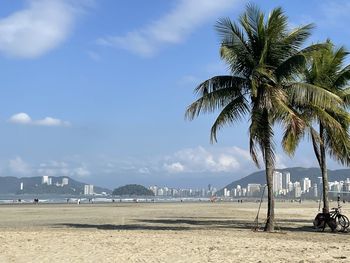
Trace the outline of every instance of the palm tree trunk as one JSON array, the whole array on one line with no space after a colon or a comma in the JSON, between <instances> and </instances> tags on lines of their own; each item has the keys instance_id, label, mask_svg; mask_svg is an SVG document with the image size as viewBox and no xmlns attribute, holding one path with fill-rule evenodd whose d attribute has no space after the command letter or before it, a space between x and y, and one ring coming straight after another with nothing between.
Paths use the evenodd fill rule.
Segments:
<instances>
[{"instance_id":1,"label":"palm tree trunk","mask_svg":"<svg viewBox=\"0 0 350 263\"><path fill-rule=\"evenodd\" d=\"M274 216L275 218L274 211L274 205L273 184L273 177L274 167L271 149L271 142L269 137L267 141L267 144L264 149L265 153L265 161L266 179L268 191L268 202L267 219L264 231L271 232L275 231L274 230Z\"/></svg>"},{"instance_id":2,"label":"palm tree trunk","mask_svg":"<svg viewBox=\"0 0 350 263\"><path fill-rule=\"evenodd\" d=\"M320 165L322 177L323 191L323 213L329 213L329 205L328 190L329 192L328 177L326 163L326 157L324 141L323 128L323 126L320 122L320 137L321 141L320 146Z\"/></svg>"}]
</instances>

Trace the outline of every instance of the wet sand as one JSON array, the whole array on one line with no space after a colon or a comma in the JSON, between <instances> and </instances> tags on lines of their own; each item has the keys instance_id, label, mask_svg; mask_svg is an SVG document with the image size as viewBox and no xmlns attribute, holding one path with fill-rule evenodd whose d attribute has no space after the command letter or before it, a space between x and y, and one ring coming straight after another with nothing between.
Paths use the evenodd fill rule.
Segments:
<instances>
[{"instance_id":1,"label":"wet sand","mask_svg":"<svg viewBox=\"0 0 350 263\"><path fill-rule=\"evenodd\" d=\"M309 201L301 204L276 202L276 233L252 232L258 207L258 203L206 203L134 203L88 204L79 205L75 204L0 205L0 262L350 262L350 233L331 233L328 228L325 233L315 231L312 227L312 221L318 211L318 203ZM350 215L350 204L344 204L343 209L344 214ZM261 223L263 223L266 211L264 206L260 213Z\"/></svg>"}]
</instances>

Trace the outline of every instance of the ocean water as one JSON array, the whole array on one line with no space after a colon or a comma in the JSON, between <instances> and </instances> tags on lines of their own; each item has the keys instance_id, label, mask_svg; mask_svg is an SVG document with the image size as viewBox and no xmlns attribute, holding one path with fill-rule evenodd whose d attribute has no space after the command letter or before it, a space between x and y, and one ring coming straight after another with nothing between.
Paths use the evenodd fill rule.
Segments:
<instances>
[{"instance_id":1,"label":"ocean water","mask_svg":"<svg viewBox=\"0 0 350 263\"><path fill-rule=\"evenodd\" d=\"M211 200L208 198L183 198L161 197L127 197L105 196L86 196L52 195L0 195L0 204L18 204L22 203L27 204L34 203L34 199L38 199L40 203L54 203L58 204L69 203L77 203L80 199L80 203L97 203L130 202L203 202L207 202Z\"/></svg>"}]
</instances>

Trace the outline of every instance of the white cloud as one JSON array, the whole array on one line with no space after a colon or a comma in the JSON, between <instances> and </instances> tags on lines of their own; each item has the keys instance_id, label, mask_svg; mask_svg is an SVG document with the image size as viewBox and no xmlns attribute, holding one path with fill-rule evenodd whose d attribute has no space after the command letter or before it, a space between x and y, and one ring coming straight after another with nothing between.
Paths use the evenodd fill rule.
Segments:
<instances>
[{"instance_id":1,"label":"white cloud","mask_svg":"<svg viewBox=\"0 0 350 263\"><path fill-rule=\"evenodd\" d=\"M26 163L26 162L21 159L22 158L18 156L14 159L9 160L9 167L11 171L12 172L16 174L22 175L26 175L30 174L32 169L31 169L30 165Z\"/></svg>"},{"instance_id":2,"label":"white cloud","mask_svg":"<svg viewBox=\"0 0 350 263\"><path fill-rule=\"evenodd\" d=\"M63 162L53 161L49 161L49 162L40 164L38 170L37 168L37 173L41 175L54 176L68 176L72 174L67 163Z\"/></svg>"},{"instance_id":3,"label":"white cloud","mask_svg":"<svg viewBox=\"0 0 350 263\"><path fill-rule=\"evenodd\" d=\"M169 173L194 172L207 172L214 173L237 172L249 166L253 166L249 152L238 147L218 148L209 149L199 146L199 147L180 150L172 155L167 157L163 164L163 169Z\"/></svg>"},{"instance_id":4,"label":"white cloud","mask_svg":"<svg viewBox=\"0 0 350 263\"><path fill-rule=\"evenodd\" d=\"M74 168L73 174L79 177L86 177L90 176L91 173L86 167L82 166L83 167L79 167L75 169Z\"/></svg>"},{"instance_id":5,"label":"white cloud","mask_svg":"<svg viewBox=\"0 0 350 263\"><path fill-rule=\"evenodd\" d=\"M80 7L79 4L80 0L75 2L63 0L29 0L26 8L13 13L6 17L0 18L0 52L10 56L22 58L34 58L42 55L57 47L65 41L72 31Z\"/></svg>"},{"instance_id":6,"label":"white cloud","mask_svg":"<svg viewBox=\"0 0 350 263\"><path fill-rule=\"evenodd\" d=\"M62 121L62 120L50 117L46 117L43 119L32 122L36 125L43 126L69 126L70 124L70 123L66 121Z\"/></svg>"},{"instance_id":7,"label":"white cloud","mask_svg":"<svg viewBox=\"0 0 350 263\"><path fill-rule=\"evenodd\" d=\"M232 8L241 0L179 0L174 9L157 20L140 29L129 32L124 36L111 36L98 39L98 43L102 45L111 46L122 48L142 56L153 56L164 44L177 44L183 42L191 33L193 31L201 25L211 19L218 16L219 14Z\"/></svg>"},{"instance_id":8,"label":"white cloud","mask_svg":"<svg viewBox=\"0 0 350 263\"><path fill-rule=\"evenodd\" d=\"M149 168L145 167L141 167L143 168L139 168L138 171L139 173L144 174L150 174L150 172Z\"/></svg>"},{"instance_id":9,"label":"white cloud","mask_svg":"<svg viewBox=\"0 0 350 263\"><path fill-rule=\"evenodd\" d=\"M17 113L10 117L9 121L13 123L22 124L30 124L32 123L32 119L31 118L28 114L24 113Z\"/></svg>"},{"instance_id":10,"label":"white cloud","mask_svg":"<svg viewBox=\"0 0 350 263\"><path fill-rule=\"evenodd\" d=\"M71 163L69 164L65 162L55 161L47 161L49 162L41 163L39 166L36 170L39 175L58 176L64 176L81 177L79 178L87 177L91 175L90 171L85 164L77 164Z\"/></svg>"},{"instance_id":11,"label":"white cloud","mask_svg":"<svg viewBox=\"0 0 350 263\"><path fill-rule=\"evenodd\" d=\"M175 173L182 172L186 169L185 168L180 162L174 162L176 163L166 164L165 162L164 167L164 168L167 172L171 173Z\"/></svg>"},{"instance_id":12,"label":"white cloud","mask_svg":"<svg viewBox=\"0 0 350 263\"><path fill-rule=\"evenodd\" d=\"M22 113L24 112L20 113L17 113L10 117L9 122L17 124L29 125L48 126L61 126L65 127L70 126L70 123L68 121L64 121L59 119L50 117L46 117L42 119L37 120L33 120L27 113Z\"/></svg>"}]
</instances>

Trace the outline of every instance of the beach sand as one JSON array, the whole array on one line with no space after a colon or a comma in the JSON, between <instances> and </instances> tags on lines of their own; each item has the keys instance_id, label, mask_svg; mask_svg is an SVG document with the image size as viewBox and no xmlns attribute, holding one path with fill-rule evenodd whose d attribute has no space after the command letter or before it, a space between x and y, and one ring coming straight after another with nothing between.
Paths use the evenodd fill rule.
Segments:
<instances>
[{"instance_id":1,"label":"beach sand","mask_svg":"<svg viewBox=\"0 0 350 263\"><path fill-rule=\"evenodd\" d=\"M318 203L309 201L302 203L276 202L276 230L281 229L275 233L253 232L254 221L257 211L258 203L219 202L215 203L204 202L190 203L144 203L78 204L0 205L0 262L147 262L350 262L350 233L331 233L329 229L324 233L312 230L312 220L318 211ZM350 214L350 204L345 204L342 209L345 214ZM264 206L260 213L261 221L264 221L266 211Z\"/></svg>"}]
</instances>

